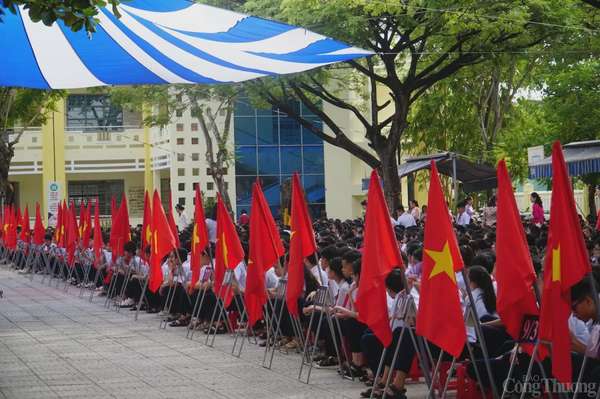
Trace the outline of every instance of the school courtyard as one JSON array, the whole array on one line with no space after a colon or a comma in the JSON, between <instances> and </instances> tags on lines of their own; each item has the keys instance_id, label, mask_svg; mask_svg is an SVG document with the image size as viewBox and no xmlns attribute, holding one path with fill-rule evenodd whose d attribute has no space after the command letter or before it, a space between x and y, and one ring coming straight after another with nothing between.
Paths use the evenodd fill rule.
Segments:
<instances>
[{"instance_id":1,"label":"school courtyard","mask_svg":"<svg viewBox=\"0 0 600 399\"><path fill-rule=\"evenodd\" d=\"M205 335L200 332L195 334L193 342L186 338L186 329L169 327L165 330L160 329L158 316L142 312L137 322L133 320L133 313L124 308L120 313L105 308L103 298L95 298L91 304L87 297L79 298L79 289L73 287L67 292L60 286L41 284L41 276L35 276L33 281L1 266L0 271L0 288L3 292L0 307L0 399L65 398L179 398L211 399L230 398L260 399L281 398L358 398L365 385L341 379L334 369L313 369L309 386L297 380L300 363L300 355L275 353L272 371L262 367L264 349L246 342L240 359L231 355L233 337L223 334L216 337L214 349L204 345ZM426 397L426 386L411 384L408 397Z\"/></svg>"}]
</instances>

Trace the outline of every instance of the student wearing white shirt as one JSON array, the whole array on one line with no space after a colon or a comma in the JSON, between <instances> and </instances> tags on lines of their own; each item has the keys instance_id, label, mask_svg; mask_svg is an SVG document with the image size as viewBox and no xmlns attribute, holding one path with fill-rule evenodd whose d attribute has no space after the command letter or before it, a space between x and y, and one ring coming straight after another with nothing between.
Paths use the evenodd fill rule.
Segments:
<instances>
[{"instance_id":1,"label":"student wearing white shirt","mask_svg":"<svg viewBox=\"0 0 600 399\"><path fill-rule=\"evenodd\" d=\"M404 208L401 204L398 209L399 216L398 217L397 221L397 225L403 226L405 228L416 226L416 222L414 217L409 213L404 211L406 210Z\"/></svg>"},{"instance_id":2,"label":"student wearing white shirt","mask_svg":"<svg viewBox=\"0 0 600 399\"><path fill-rule=\"evenodd\" d=\"M462 202L458 204L458 212L456 220L456 224L462 226L470 225L471 217L466 211L465 204L466 203Z\"/></svg>"},{"instance_id":3,"label":"student wearing white shirt","mask_svg":"<svg viewBox=\"0 0 600 399\"><path fill-rule=\"evenodd\" d=\"M206 226L208 234L209 242L213 244L216 244L217 238L217 223L214 219L210 218L206 218L205 221Z\"/></svg>"},{"instance_id":4,"label":"student wearing white shirt","mask_svg":"<svg viewBox=\"0 0 600 399\"><path fill-rule=\"evenodd\" d=\"M189 223L187 219L187 217L184 211L185 211L185 207L181 204L178 203L175 208L178 216L177 221L177 225L179 232L183 231L188 227Z\"/></svg>"}]
</instances>

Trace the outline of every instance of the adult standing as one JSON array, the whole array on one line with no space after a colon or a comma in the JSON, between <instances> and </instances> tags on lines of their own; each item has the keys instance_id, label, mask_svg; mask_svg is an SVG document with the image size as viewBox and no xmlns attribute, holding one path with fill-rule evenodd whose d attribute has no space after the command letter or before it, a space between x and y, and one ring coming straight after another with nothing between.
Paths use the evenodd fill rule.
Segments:
<instances>
[{"instance_id":1,"label":"adult standing","mask_svg":"<svg viewBox=\"0 0 600 399\"><path fill-rule=\"evenodd\" d=\"M188 226L188 221L186 216L184 212L185 208L182 204L178 203L175 208L178 216L177 222L177 226L180 232L184 231Z\"/></svg>"},{"instance_id":2,"label":"adult standing","mask_svg":"<svg viewBox=\"0 0 600 399\"><path fill-rule=\"evenodd\" d=\"M542 199L537 192L532 192L530 198L532 205L532 223L538 225L542 225L545 221L544 212Z\"/></svg>"}]
</instances>

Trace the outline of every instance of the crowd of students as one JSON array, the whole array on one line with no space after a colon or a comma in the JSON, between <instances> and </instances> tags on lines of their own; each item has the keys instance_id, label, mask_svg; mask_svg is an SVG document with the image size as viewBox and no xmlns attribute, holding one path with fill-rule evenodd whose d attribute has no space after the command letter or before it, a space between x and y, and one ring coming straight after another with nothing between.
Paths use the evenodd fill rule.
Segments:
<instances>
[{"instance_id":1,"label":"crowd of students","mask_svg":"<svg viewBox=\"0 0 600 399\"><path fill-rule=\"evenodd\" d=\"M326 312L336 320L335 324L321 323L318 342L319 354L313 359L319 368L336 367L347 376L359 379L367 386L361 397L382 397L386 377L392 378L386 397L391 399L407 397L407 378L415 366L418 349L410 334L401 332L407 329L414 333L414 325L405 320L392 320L393 339L392 348L401 347L394 361L394 350L387 351L377 385L373 386L384 347L374 334L359 320L355 302L360 286L364 221L319 219L313 222L318 252L304 259L304 292L299 301L301 336L297 330L277 290L286 277L287 254L265 273L265 282L274 314L281 312L277 342L266 342L274 336L266 333L267 323L260 322L253 328L261 346L274 345L284 351L300 353L311 316ZM107 296L115 306L153 313L168 310L164 317L171 327L184 327L216 334L227 333L232 327L229 318L222 318L216 311L222 303L213 287L213 259L216 227L213 218L206 219L211 244L202 255L200 275L195 284L191 284L190 250L193 225L180 230L181 247L169 255L162 264L163 284L154 294L146 288L149 268L147 261L149 253L140 253L141 225L131 230L131 241L123 244L123 255L114 260L109 244L104 248L100 262L94 262L92 247L78 249L74 270L60 266L66 252L53 242L53 231L49 229L39 250L44 256L27 263L29 243L19 242L17 253L4 252L23 273L53 273L72 284L95 290L96 296ZM467 303L466 284L471 288L491 362L495 381L489 381L480 361L468 365L469 376L474 379L478 368L487 388L494 384L500 392L506 388L511 353L514 343L504 329L496 311L495 260L495 224L478 216L473 207L471 198L460 206L454 221L461 254L467 269L468 282L460 274L456 276L463 302ZM423 257L423 225L428 210L412 201L409 210L398 209L392 222L405 267L393 269L385 279L389 311L393 319L395 299L401 292L409 292L418 307ZM569 324L571 334L574 381L578 379L593 324L600 322L590 281L582 281L572 289L572 314ZM547 226L536 212L536 220L523 220L527 240L536 271L540 277L547 239ZM237 317L237 328L245 326L244 297L248 258L235 267L230 287L233 297L227 310ZM595 276L600 285L600 234L582 220L584 234L587 241ZM589 358L581 379L582 383L600 383L600 362ZM527 373L528 353L521 351L513 375L516 381ZM249 229L246 219L236 225L244 251L248 255ZM334 301L325 309L315 298L320 287L326 287ZM471 327L466 327L477 358L481 359L481 345ZM540 367L535 365L533 375L551 375L548 357ZM287 250L291 231L280 225L280 236ZM425 342L434 358L439 351L435 346ZM103 242L109 243L108 231L102 231L106 236ZM316 333L316 322L309 327ZM194 306L201 303L194 315Z\"/></svg>"}]
</instances>

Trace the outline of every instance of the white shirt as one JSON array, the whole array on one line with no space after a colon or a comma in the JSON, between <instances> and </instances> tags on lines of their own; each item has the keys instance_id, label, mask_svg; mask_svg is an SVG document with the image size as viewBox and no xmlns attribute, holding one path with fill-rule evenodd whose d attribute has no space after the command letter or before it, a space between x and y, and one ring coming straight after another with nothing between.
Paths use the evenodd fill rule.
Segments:
<instances>
[{"instance_id":1,"label":"white shirt","mask_svg":"<svg viewBox=\"0 0 600 399\"><path fill-rule=\"evenodd\" d=\"M465 212L470 216L472 216L474 214L474 210L471 204L466 204L465 208Z\"/></svg>"},{"instance_id":2,"label":"white shirt","mask_svg":"<svg viewBox=\"0 0 600 399\"><path fill-rule=\"evenodd\" d=\"M398 224L397 220L396 220L392 217L390 217L390 220L393 227L397 226Z\"/></svg>"},{"instance_id":3,"label":"white shirt","mask_svg":"<svg viewBox=\"0 0 600 399\"><path fill-rule=\"evenodd\" d=\"M589 342L590 338L590 330L592 323L586 323L576 317L572 313L568 320L569 329L572 333L582 344L587 346Z\"/></svg>"},{"instance_id":4,"label":"white shirt","mask_svg":"<svg viewBox=\"0 0 600 399\"><path fill-rule=\"evenodd\" d=\"M276 288L279 282L279 278L276 273L274 267L271 267L265 274L265 284L267 289L271 289Z\"/></svg>"},{"instance_id":5,"label":"white shirt","mask_svg":"<svg viewBox=\"0 0 600 399\"><path fill-rule=\"evenodd\" d=\"M318 265L316 265L311 268L312 273L320 284L322 286L328 286L328 278L327 273Z\"/></svg>"},{"instance_id":6,"label":"white shirt","mask_svg":"<svg viewBox=\"0 0 600 399\"><path fill-rule=\"evenodd\" d=\"M467 225L470 223L471 218L467 212L466 211L462 213L457 215L457 219L456 222L457 224L462 226Z\"/></svg>"},{"instance_id":7,"label":"white shirt","mask_svg":"<svg viewBox=\"0 0 600 399\"><path fill-rule=\"evenodd\" d=\"M234 274L239 287L240 287L241 292L245 290L246 282L246 278L247 274L246 265L244 261L243 261L238 264L234 270Z\"/></svg>"},{"instance_id":8,"label":"white shirt","mask_svg":"<svg viewBox=\"0 0 600 399\"><path fill-rule=\"evenodd\" d=\"M408 212L404 212L399 216L397 220L397 224L405 227L406 228L414 226L416 226L416 222L414 217L409 213Z\"/></svg>"},{"instance_id":9,"label":"white shirt","mask_svg":"<svg viewBox=\"0 0 600 399\"><path fill-rule=\"evenodd\" d=\"M217 223L216 221L206 217L205 222L208 234L209 241L212 243L216 243L217 239Z\"/></svg>"},{"instance_id":10,"label":"white shirt","mask_svg":"<svg viewBox=\"0 0 600 399\"><path fill-rule=\"evenodd\" d=\"M184 212L180 212L182 213L178 215L178 218L177 225L180 232L184 230L188 227L188 221L186 216Z\"/></svg>"}]
</instances>

